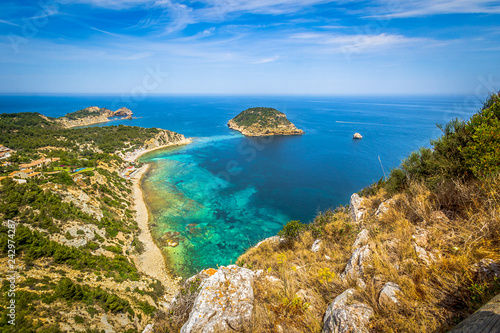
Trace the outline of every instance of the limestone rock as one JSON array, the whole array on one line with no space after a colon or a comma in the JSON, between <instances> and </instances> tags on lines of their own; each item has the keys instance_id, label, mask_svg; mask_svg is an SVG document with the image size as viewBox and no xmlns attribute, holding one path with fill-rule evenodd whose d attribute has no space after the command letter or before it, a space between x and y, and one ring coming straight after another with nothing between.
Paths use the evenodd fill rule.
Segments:
<instances>
[{"instance_id":1,"label":"limestone rock","mask_svg":"<svg viewBox=\"0 0 500 333\"><path fill-rule=\"evenodd\" d=\"M384 305L388 305L392 303L397 304L399 303L397 296L397 293L401 292L400 286L395 283L391 282L387 282L383 287L379 295L379 304Z\"/></svg>"},{"instance_id":2,"label":"limestone rock","mask_svg":"<svg viewBox=\"0 0 500 333\"><path fill-rule=\"evenodd\" d=\"M357 278L362 276L366 262L371 256L371 250L369 245L365 245L360 248L355 249L346 265L346 266L340 277L343 279L348 277Z\"/></svg>"},{"instance_id":3,"label":"limestone rock","mask_svg":"<svg viewBox=\"0 0 500 333\"><path fill-rule=\"evenodd\" d=\"M481 278L486 279L497 277L500 277L500 265L491 259L486 258L473 265L473 269Z\"/></svg>"},{"instance_id":4,"label":"limestone rock","mask_svg":"<svg viewBox=\"0 0 500 333\"><path fill-rule=\"evenodd\" d=\"M313 244L311 248L311 251L315 253L319 251L320 250L322 241L318 239L313 243Z\"/></svg>"},{"instance_id":5,"label":"limestone rock","mask_svg":"<svg viewBox=\"0 0 500 333\"><path fill-rule=\"evenodd\" d=\"M255 249L264 243L268 242L275 243L281 243L285 241L285 239L278 236L271 236L273 237L269 237L257 243L254 247Z\"/></svg>"},{"instance_id":6,"label":"limestone rock","mask_svg":"<svg viewBox=\"0 0 500 333\"><path fill-rule=\"evenodd\" d=\"M430 219L432 222L447 223L449 222L449 218L441 211L432 211L430 215Z\"/></svg>"},{"instance_id":7,"label":"limestone rock","mask_svg":"<svg viewBox=\"0 0 500 333\"><path fill-rule=\"evenodd\" d=\"M252 284L255 275L251 270L233 265L225 267L221 267L217 270L206 270L205 276L202 281L187 322L182 326L181 333L199 332L206 333L241 331L245 323L249 321L252 313L254 296Z\"/></svg>"},{"instance_id":8,"label":"limestone rock","mask_svg":"<svg viewBox=\"0 0 500 333\"><path fill-rule=\"evenodd\" d=\"M353 139L362 139L362 135L360 133L356 133L353 135Z\"/></svg>"},{"instance_id":9,"label":"limestone rock","mask_svg":"<svg viewBox=\"0 0 500 333\"><path fill-rule=\"evenodd\" d=\"M144 329L142 332L143 333L153 333L154 324L148 324Z\"/></svg>"},{"instance_id":10,"label":"limestone rock","mask_svg":"<svg viewBox=\"0 0 500 333\"><path fill-rule=\"evenodd\" d=\"M355 293L355 289L348 289L334 299L326 311L324 318L324 322L323 333L347 333L351 332L368 333L366 326L373 314L373 310L367 305L363 303L356 303L348 305L346 304L351 301Z\"/></svg>"},{"instance_id":11,"label":"limestone rock","mask_svg":"<svg viewBox=\"0 0 500 333\"><path fill-rule=\"evenodd\" d=\"M369 233L367 229L363 229L357 236L357 237L352 247L354 249L356 249L363 245L367 243L369 239Z\"/></svg>"},{"instance_id":12,"label":"limestone rock","mask_svg":"<svg viewBox=\"0 0 500 333\"><path fill-rule=\"evenodd\" d=\"M426 246L429 240L430 232L426 229L417 227L416 229L416 233L412 235L412 238L418 246Z\"/></svg>"},{"instance_id":13,"label":"limestone rock","mask_svg":"<svg viewBox=\"0 0 500 333\"><path fill-rule=\"evenodd\" d=\"M352 217L353 222L358 223L362 221L366 214L366 211L364 207L363 208L363 203L364 199L360 197L357 193L353 193L351 196L350 201L351 219Z\"/></svg>"},{"instance_id":14,"label":"limestone rock","mask_svg":"<svg viewBox=\"0 0 500 333\"><path fill-rule=\"evenodd\" d=\"M155 137L148 140L144 143L144 149L151 149L156 148L162 146L169 146L182 145L187 144L191 142L191 140L184 137L184 135L174 132L166 130L161 130Z\"/></svg>"},{"instance_id":15,"label":"limestone rock","mask_svg":"<svg viewBox=\"0 0 500 333\"><path fill-rule=\"evenodd\" d=\"M418 258L423 261L426 265L429 265L438 260L438 255L435 253L429 252L424 249L416 244L414 244L414 249L416 253Z\"/></svg>"},{"instance_id":16,"label":"limestone rock","mask_svg":"<svg viewBox=\"0 0 500 333\"><path fill-rule=\"evenodd\" d=\"M389 210L391 207L395 202L395 200L393 199L388 199L380 204L375 214L376 217L379 218L383 217Z\"/></svg>"}]
</instances>

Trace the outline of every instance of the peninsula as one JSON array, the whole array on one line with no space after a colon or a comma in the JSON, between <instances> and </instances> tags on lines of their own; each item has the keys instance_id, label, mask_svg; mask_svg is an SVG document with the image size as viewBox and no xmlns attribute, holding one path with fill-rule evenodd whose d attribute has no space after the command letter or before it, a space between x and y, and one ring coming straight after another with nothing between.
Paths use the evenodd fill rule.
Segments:
<instances>
[{"instance_id":1,"label":"peninsula","mask_svg":"<svg viewBox=\"0 0 500 333\"><path fill-rule=\"evenodd\" d=\"M124 119L132 119L133 112L129 108L123 107L115 111L112 111L106 108L100 108L95 106L91 106L84 109L69 113L62 117L57 118L56 121L60 123L62 126L67 128L83 126L87 126L99 123L102 123L110 121L110 118L116 117L120 117Z\"/></svg>"},{"instance_id":2,"label":"peninsula","mask_svg":"<svg viewBox=\"0 0 500 333\"><path fill-rule=\"evenodd\" d=\"M287 119L285 114L273 108L263 107L254 107L243 111L228 122L228 127L238 131L247 136L261 136L284 135L301 135L305 133L302 129L297 129L295 125Z\"/></svg>"}]
</instances>

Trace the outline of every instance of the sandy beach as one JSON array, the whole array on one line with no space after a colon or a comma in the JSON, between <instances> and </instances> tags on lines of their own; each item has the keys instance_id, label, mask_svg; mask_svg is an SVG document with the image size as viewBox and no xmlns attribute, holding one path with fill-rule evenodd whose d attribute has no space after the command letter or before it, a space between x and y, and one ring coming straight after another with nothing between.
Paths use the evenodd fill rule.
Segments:
<instances>
[{"instance_id":1,"label":"sandy beach","mask_svg":"<svg viewBox=\"0 0 500 333\"><path fill-rule=\"evenodd\" d=\"M164 145L149 149L147 149L136 151L129 156L127 156L124 160L129 162L133 162L139 158L141 156L147 153L157 150L164 149L164 148L177 146L186 145L193 142L193 141L189 138L175 144L170 144Z\"/></svg>"},{"instance_id":2,"label":"sandy beach","mask_svg":"<svg viewBox=\"0 0 500 333\"><path fill-rule=\"evenodd\" d=\"M136 217L140 231L139 239L144 245L144 252L137 257L137 263L141 271L146 274L161 281L166 288L167 298L173 298L178 290L178 282L167 273L165 261L161 251L154 242L149 227L149 214L145 203L141 186L141 181L142 177L149 167L147 163L133 176L133 196L135 209L137 213Z\"/></svg>"}]
</instances>

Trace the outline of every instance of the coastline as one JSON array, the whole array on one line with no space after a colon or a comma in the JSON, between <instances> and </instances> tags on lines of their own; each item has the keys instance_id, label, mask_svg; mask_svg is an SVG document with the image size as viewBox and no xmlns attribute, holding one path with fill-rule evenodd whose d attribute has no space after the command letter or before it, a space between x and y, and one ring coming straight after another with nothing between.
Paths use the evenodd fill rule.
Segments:
<instances>
[{"instance_id":1,"label":"coastline","mask_svg":"<svg viewBox=\"0 0 500 333\"><path fill-rule=\"evenodd\" d=\"M186 139L174 144L169 144L156 147L148 149L138 151L127 157L123 160L130 162L135 162L138 158L147 153L158 150L166 148L171 147L186 145L192 143L192 138L188 138Z\"/></svg>"},{"instance_id":2,"label":"coastline","mask_svg":"<svg viewBox=\"0 0 500 333\"><path fill-rule=\"evenodd\" d=\"M143 176L149 168L149 164L146 164L133 176L133 192L134 208L136 211L136 218L140 231L139 240L144 244L144 251L136 257L136 262L140 270L144 273L159 280L166 289L166 300L172 299L178 291L178 280L169 275L163 254L154 241L149 228L149 220L150 216L144 199L144 195L141 186Z\"/></svg>"}]
</instances>

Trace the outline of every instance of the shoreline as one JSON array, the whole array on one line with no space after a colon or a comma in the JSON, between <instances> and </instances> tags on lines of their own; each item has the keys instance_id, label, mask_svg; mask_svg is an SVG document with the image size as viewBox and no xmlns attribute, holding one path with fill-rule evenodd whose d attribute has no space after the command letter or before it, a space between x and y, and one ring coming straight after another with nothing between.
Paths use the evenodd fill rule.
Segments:
<instances>
[{"instance_id":1,"label":"shoreline","mask_svg":"<svg viewBox=\"0 0 500 333\"><path fill-rule=\"evenodd\" d=\"M164 145L153 148L147 149L140 151L137 152L126 158L123 159L126 161L131 162L135 162L138 158L147 153L158 150L170 147L181 146L186 145L192 143L192 139L191 138L187 138L177 143Z\"/></svg>"},{"instance_id":2,"label":"shoreline","mask_svg":"<svg viewBox=\"0 0 500 333\"><path fill-rule=\"evenodd\" d=\"M132 194L134 202L134 208L136 211L136 220L140 230L139 241L141 241L144 247L144 252L136 256L136 262L139 269L144 273L160 281L166 289L164 298L168 300L172 299L178 291L178 280L169 275L163 254L154 241L149 226L150 215L145 202L141 185L143 176L149 168L149 164L145 164L132 178L133 184L133 190Z\"/></svg>"}]
</instances>

